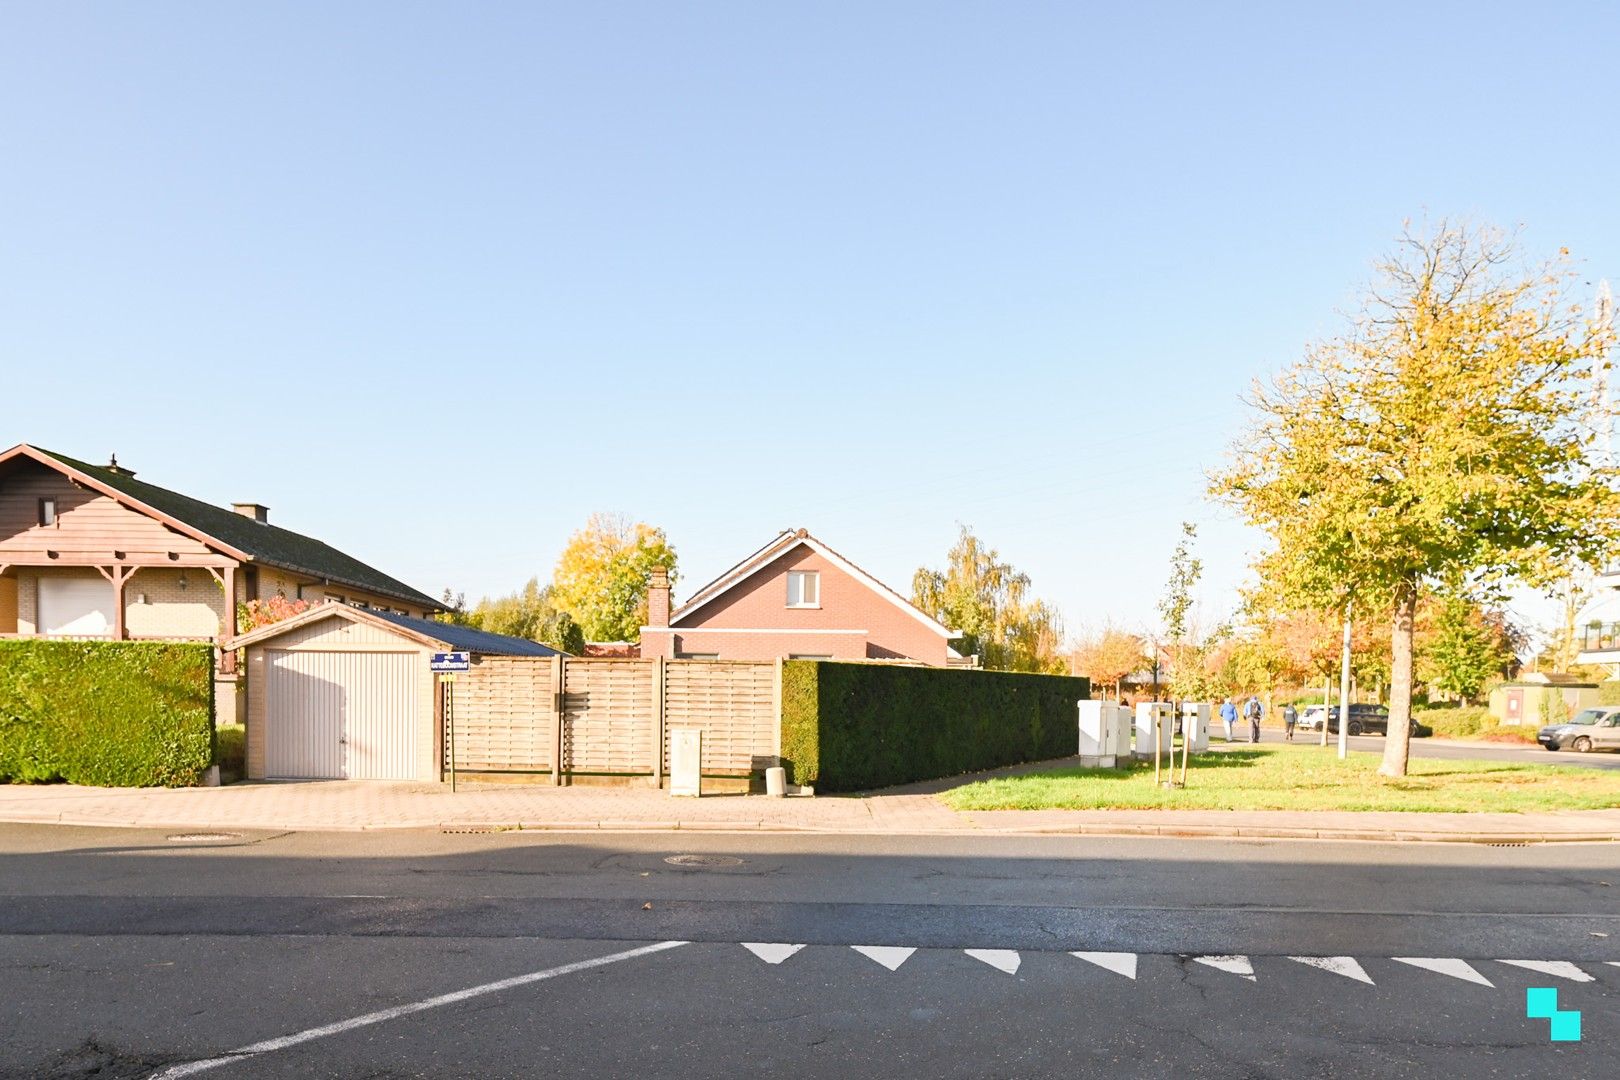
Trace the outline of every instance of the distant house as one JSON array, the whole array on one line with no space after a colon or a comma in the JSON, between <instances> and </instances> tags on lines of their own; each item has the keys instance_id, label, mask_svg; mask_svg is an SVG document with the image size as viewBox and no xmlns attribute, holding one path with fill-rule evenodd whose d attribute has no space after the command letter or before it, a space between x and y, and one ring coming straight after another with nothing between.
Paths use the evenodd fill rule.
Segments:
<instances>
[{"instance_id":1,"label":"distant house","mask_svg":"<svg viewBox=\"0 0 1620 1080\"><path fill-rule=\"evenodd\" d=\"M643 657L734 660L764 660L782 658L909 661L936 666L964 662L948 644L956 634L802 528L783 533L702 588L674 610L667 576L655 571L648 598L648 624L642 628L640 652Z\"/></svg>"},{"instance_id":2,"label":"distant house","mask_svg":"<svg viewBox=\"0 0 1620 1080\"><path fill-rule=\"evenodd\" d=\"M319 603L326 600L417 619L441 609L437 600L321 541L269 524L266 506L241 502L228 510L146 482L115 462L101 467L24 444L0 453L0 636L213 641L222 647L222 662L229 669L238 603L277 597Z\"/></svg>"}]
</instances>

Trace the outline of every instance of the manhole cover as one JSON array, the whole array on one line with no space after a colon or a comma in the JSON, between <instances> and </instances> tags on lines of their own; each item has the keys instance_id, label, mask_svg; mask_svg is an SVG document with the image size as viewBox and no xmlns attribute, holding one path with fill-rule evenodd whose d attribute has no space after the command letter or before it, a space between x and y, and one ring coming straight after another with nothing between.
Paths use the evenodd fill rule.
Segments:
<instances>
[{"instance_id":1,"label":"manhole cover","mask_svg":"<svg viewBox=\"0 0 1620 1080\"><path fill-rule=\"evenodd\" d=\"M681 866L710 867L732 867L742 865L744 860L736 857L720 855L685 854L666 857L664 861L669 864Z\"/></svg>"},{"instance_id":2,"label":"manhole cover","mask_svg":"<svg viewBox=\"0 0 1620 1080\"><path fill-rule=\"evenodd\" d=\"M217 832L198 832L196 833L184 833L168 835L166 839L171 842L195 842L220 841L240 839L240 834Z\"/></svg>"}]
</instances>

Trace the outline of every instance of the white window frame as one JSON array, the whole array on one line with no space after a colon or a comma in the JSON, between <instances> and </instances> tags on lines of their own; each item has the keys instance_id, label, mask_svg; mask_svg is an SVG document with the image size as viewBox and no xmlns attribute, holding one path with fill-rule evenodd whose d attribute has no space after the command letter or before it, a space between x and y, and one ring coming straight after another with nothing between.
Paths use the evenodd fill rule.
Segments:
<instances>
[{"instance_id":1,"label":"white window frame","mask_svg":"<svg viewBox=\"0 0 1620 1080\"><path fill-rule=\"evenodd\" d=\"M811 609L820 609L819 571L807 570L793 570L787 572L786 607L790 608ZM805 594L805 581L812 583L813 599L807 602L803 599ZM794 599L797 591L798 600Z\"/></svg>"}]
</instances>

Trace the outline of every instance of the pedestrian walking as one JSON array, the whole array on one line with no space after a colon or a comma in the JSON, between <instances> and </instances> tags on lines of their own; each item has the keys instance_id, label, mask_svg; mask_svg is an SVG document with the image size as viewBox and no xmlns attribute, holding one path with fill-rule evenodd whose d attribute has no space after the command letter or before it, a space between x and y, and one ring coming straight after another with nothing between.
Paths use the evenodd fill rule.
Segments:
<instances>
[{"instance_id":1,"label":"pedestrian walking","mask_svg":"<svg viewBox=\"0 0 1620 1080\"><path fill-rule=\"evenodd\" d=\"M1219 714L1224 728L1225 742L1230 743L1233 739L1233 729L1237 719L1237 710L1230 696L1228 696L1220 707Z\"/></svg>"},{"instance_id":2,"label":"pedestrian walking","mask_svg":"<svg viewBox=\"0 0 1620 1080\"><path fill-rule=\"evenodd\" d=\"M1250 742L1257 744L1260 740L1260 726L1263 708L1257 696L1251 695L1244 708L1244 715L1249 720L1250 728Z\"/></svg>"},{"instance_id":3,"label":"pedestrian walking","mask_svg":"<svg viewBox=\"0 0 1620 1080\"><path fill-rule=\"evenodd\" d=\"M1285 740L1291 742L1298 719L1297 710L1293 703L1287 703L1283 709L1283 718L1285 726Z\"/></svg>"}]
</instances>

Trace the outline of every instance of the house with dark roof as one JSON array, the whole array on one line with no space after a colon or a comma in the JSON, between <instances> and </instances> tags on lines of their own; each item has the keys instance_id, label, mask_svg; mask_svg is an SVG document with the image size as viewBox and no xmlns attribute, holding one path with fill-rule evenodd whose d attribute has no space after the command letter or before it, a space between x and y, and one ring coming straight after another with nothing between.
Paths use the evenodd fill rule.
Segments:
<instances>
[{"instance_id":1,"label":"house with dark roof","mask_svg":"<svg viewBox=\"0 0 1620 1080\"><path fill-rule=\"evenodd\" d=\"M967 663L948 644L957 634L804 529L783 532L673 608L667 575L655 571L648 593L648 625L641 629L640 656L672 659L769 660L778 658L907 661L939 667Z\"/></svg>"},{"instance_id":2,"label":"house with dark roof","mask_svg":"<svg viewBox=\"0 0 1620 1080\"><path fill-rule=\"evenodd\" d=\"M271 524L266 506L241 502L228 509L146 482L114 460L103 467L25 444L0 452L0 636L186 640L211 640L221 646L222 663L228 675L239 604L278 597L315 602L332 601L402 617L421 618L441 609L434 598L324 542Z\"/></svg>"}]
</instances>

